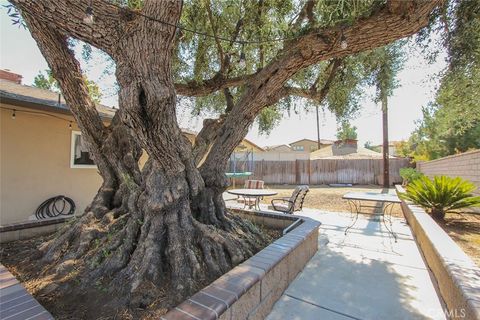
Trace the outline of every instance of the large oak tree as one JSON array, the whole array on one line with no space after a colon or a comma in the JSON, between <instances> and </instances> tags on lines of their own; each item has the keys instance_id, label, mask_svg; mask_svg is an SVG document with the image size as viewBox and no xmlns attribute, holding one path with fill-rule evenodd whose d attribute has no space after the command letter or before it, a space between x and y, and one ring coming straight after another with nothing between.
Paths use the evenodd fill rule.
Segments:
<instances>
[{"instance_id":1,"label":"large oak tree","mask_svg":"<svg viewBox=\"0 0 480 320\"><path fill-rule=\"evenodd\" d=\"M222 195L228 183L224 173L228 158L260 113L284 98L293 95L320 101L324 99L337 71L343 68L347 56L376 48L415 33L428 23L430 14L441 1L392 0L356 2L351 7L346 0L333 9L328 7L328 2L309 0L296 9L292 0L245 2L240 10L228 9L235 3L202 1L134 1L134 8L126 6L120 1L90 0L10 0L19 10L58 82L98 167L104 182L85 214L42 248L46 274L52 276L60 286L55 290L67 293L72 287L72 269L78 285L85 287L101 281L113 296L112 304L126 303L132 306L146 306L160 296L166 287L177 295L162 301L162 306L170 306L248 257L264 243L265 239L252 225L227 213ZM119 110L110 125L103 124L88 93L78 62L68 45L68 38L75 38L102 50L114 60L119 91ZM218 118L206 120L193 146L183 137L176 118L177 94L194 97L221 94L225 107ZM316 67L314 81L306 87L295 86L291 80ZM247 70L239 67L235 40L248 51ZM190 28L211 27L198 35L175 29L180 20ZM94 9L94 24L86 24L83 20L88 5ZM150 158L143 168L139 168L138 161L143 149ZM286 39L272 43L261 39L277 38L283 27ZM216 56L217 63L201 64L212 51ZM223 16L232 23L230 29L219 26ZM197 57L188 57L194 51ZM348 46L340 45L347 40Z\"/></svg>"}]
</instances>

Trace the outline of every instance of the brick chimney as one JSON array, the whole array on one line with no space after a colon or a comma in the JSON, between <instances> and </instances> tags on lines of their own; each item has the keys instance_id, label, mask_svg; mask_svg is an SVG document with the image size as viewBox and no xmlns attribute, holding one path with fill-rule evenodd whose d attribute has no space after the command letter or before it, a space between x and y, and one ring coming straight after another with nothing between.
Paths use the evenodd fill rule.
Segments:
<instances>
[{"instance_id":1,"label":"brick chimney","mask_svg":"<svg viewBox=\"0 0 480 320\"><path fill-rule=\"evenodd\" d=\"M17 83L17 84L21 84L22 80L23 77L19 74L14 73L12 72L8 69L0 69L0 79L1 79Z\"/></svg>"}]
</instances>

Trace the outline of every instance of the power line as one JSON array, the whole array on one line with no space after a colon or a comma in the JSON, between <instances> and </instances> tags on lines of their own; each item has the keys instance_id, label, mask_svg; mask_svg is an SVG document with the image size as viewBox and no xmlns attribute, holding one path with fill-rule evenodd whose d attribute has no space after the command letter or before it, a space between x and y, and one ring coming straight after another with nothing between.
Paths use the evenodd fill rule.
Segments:
<instances>
[{"instance_id":1,"label":"power line","mask_svg":"<svg viewBox=\"0 0 480 320\"><path fill-rule=\"evenodd\" d=\"M132 10L128 12L159 23L173 27L180 30L192 33L214 39L221 41L224 41L232 43L237 43L242 45L249 44L261 44L268 43L289 41L298 39L301 37L281 37L272 39L258 40L239 40L231 39L224 37L220 36L216 36L203 31L199 31L185 27L179 24L175 24L161 20L157 18L150 16L138 11ZM94 24L93 13L93 8L90 6L88 6L85 12L84 22L88 24ZM346 49L347 43L342 31L342 49ZM113 5L120 9L125 9L125 8L115 5ZM317 32L316 34L321 34Z\"/></svg>"},{"instance_id":2,"label":"power line","mask_svg":"<svg viewBox=\"0 0 480 320\"><path fill-rule=\"evenodd\" d=\"M177 28L177 29L188 32L207 37L218 40L232 43L245 44L259 44L275 42L280 42L292 40L298 39L295 37L288 38L288 37L263 40L241 40L229 39L224 37L218 36L213 35L206 32L199 31L185 27L181 25L174 24L152 17L136 11L132 12L137 15L162 24Z\"/></svg>"}]
</instances>

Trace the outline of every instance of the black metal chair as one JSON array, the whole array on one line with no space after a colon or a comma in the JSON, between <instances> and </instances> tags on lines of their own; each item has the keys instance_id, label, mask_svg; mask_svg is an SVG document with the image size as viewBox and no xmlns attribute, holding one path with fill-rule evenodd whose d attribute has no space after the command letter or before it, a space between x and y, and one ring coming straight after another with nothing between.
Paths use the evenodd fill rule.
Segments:
<instances>
[{"instance_id":1,"label":"black metal chair","mask_svg":"<svg viewBox=\"0 0 480 320\"><path fill-rule=\"evenodd\" d=\"M297 186L294 191L290 197L280 198L273 199L271 202L272 206L275 211L279 211L288 214L292 214L296 211L301 211L303 207L304 200L309 190L309 186L303 185L301 186Z\"/></svg>"}]
</instances>

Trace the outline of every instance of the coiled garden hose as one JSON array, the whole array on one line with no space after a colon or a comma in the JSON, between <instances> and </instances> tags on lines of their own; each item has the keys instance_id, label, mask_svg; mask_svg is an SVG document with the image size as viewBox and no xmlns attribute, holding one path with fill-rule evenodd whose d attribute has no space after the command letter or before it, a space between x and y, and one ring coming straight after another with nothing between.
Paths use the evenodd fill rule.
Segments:
<instances>
[{"instance_id":1,"label":"coiled garden hose","mask_svg":"<svg viewBox=\"0 0 480 320\"><path fill-rule=\"evenodd\" d=\"M62 195L58 195L60 196L53 197L43 202L37 209L35 213L36 218L40 220L41 219L57 217L61 215L73 215L76 207L74 201L70 198Z\"/></svg>"}]
</instances>

